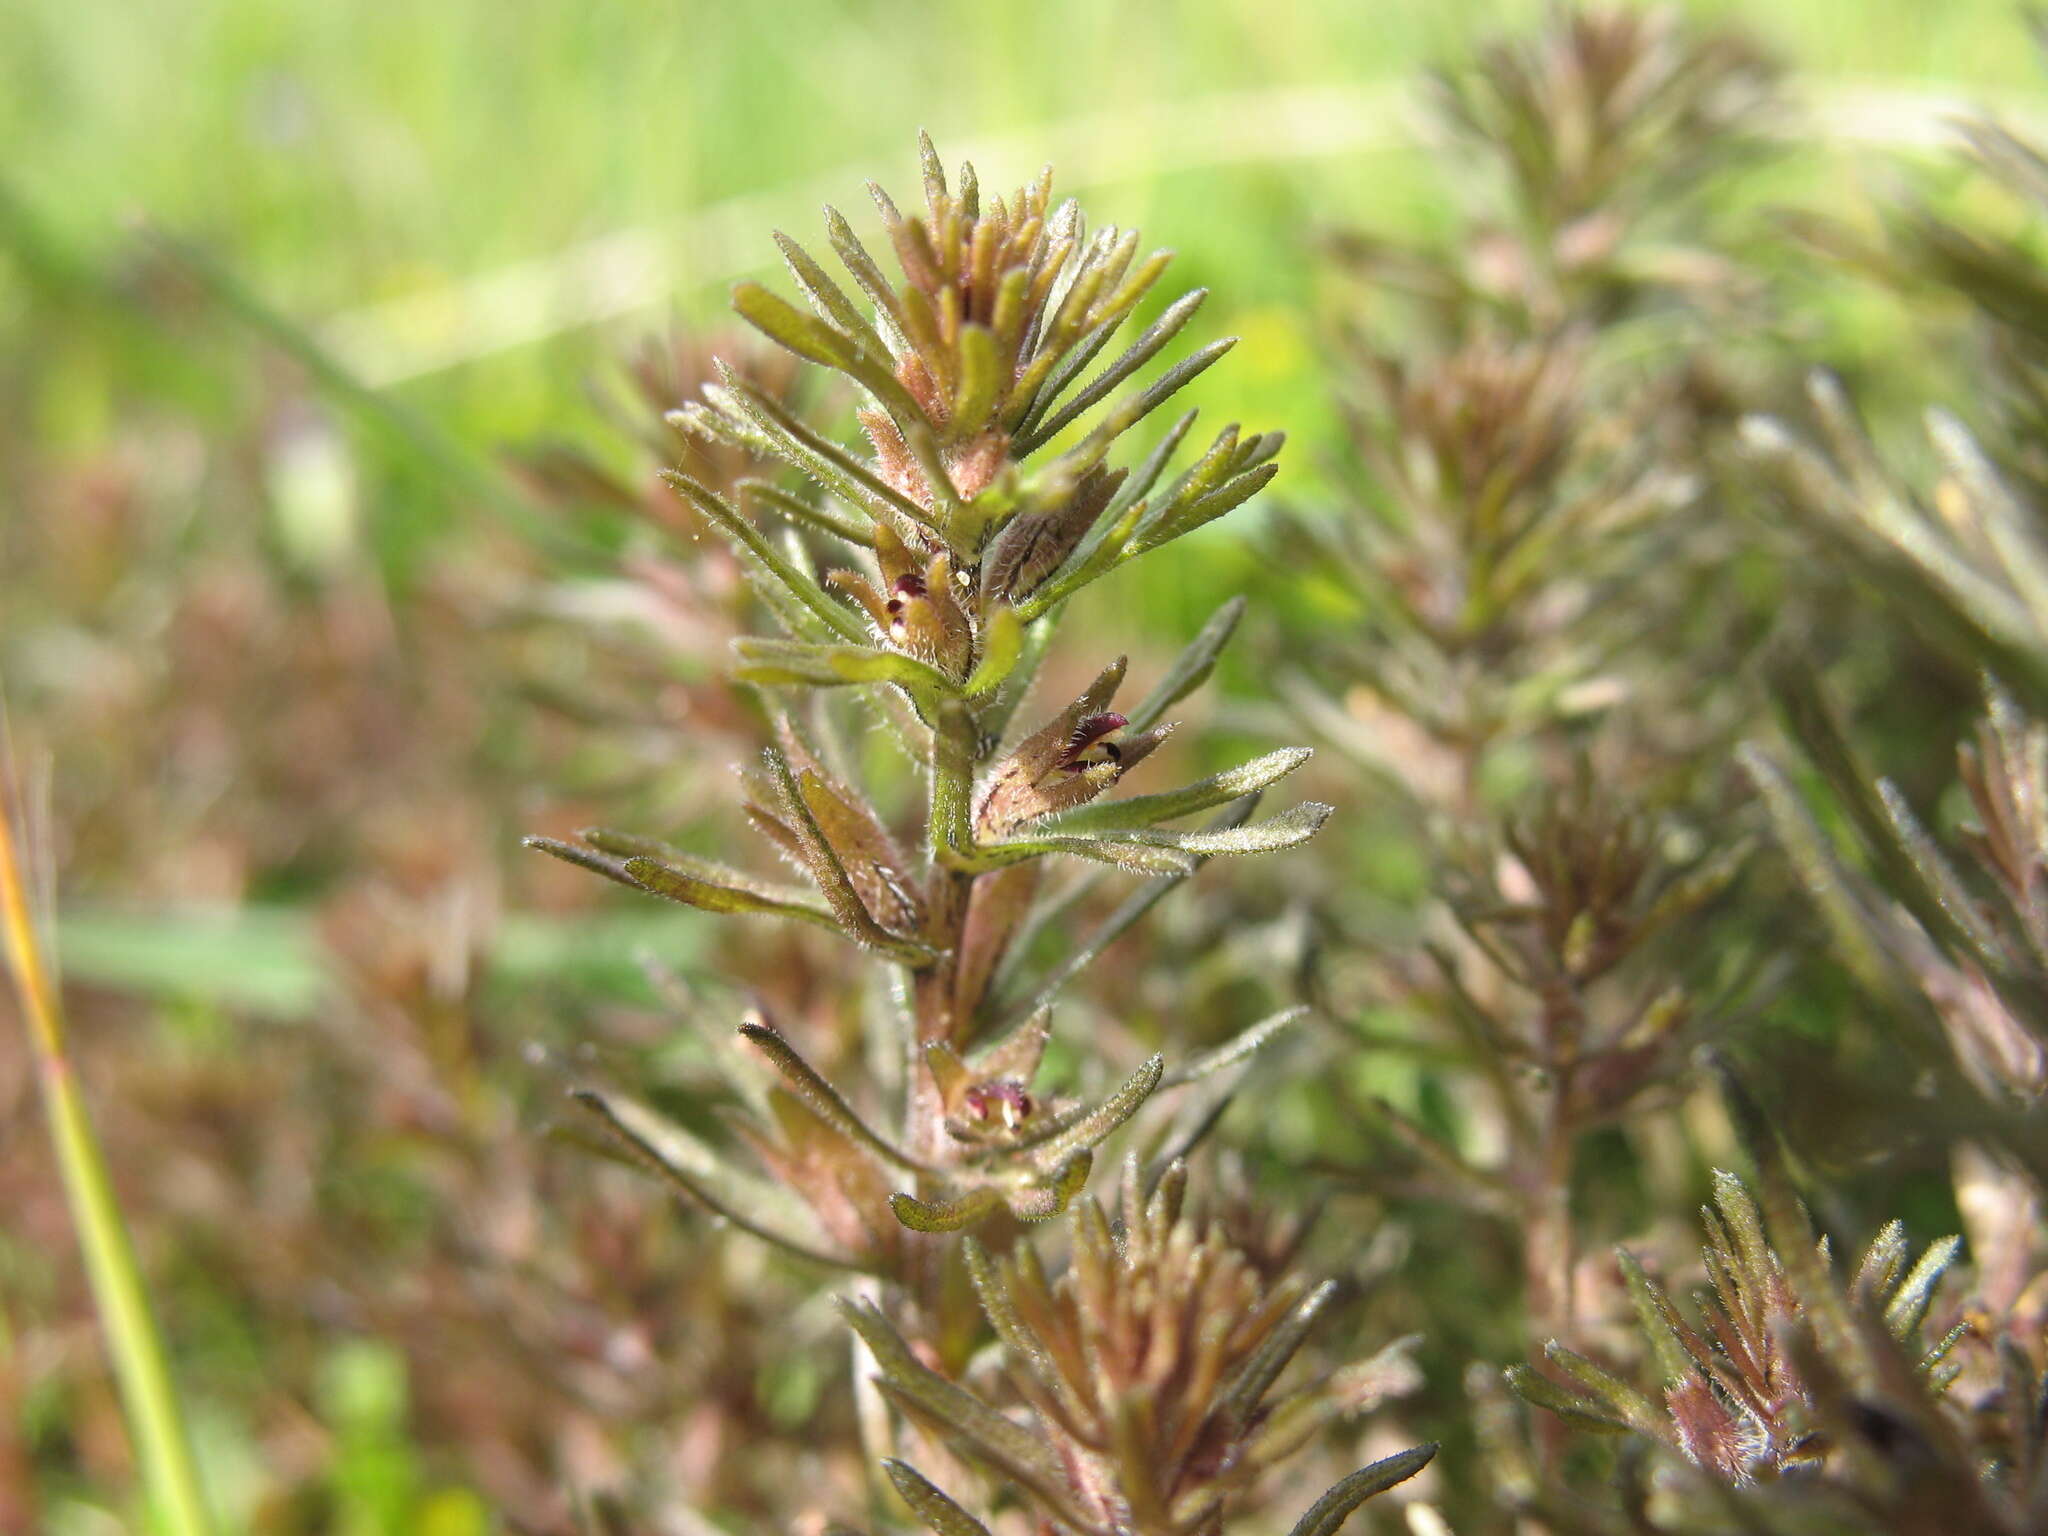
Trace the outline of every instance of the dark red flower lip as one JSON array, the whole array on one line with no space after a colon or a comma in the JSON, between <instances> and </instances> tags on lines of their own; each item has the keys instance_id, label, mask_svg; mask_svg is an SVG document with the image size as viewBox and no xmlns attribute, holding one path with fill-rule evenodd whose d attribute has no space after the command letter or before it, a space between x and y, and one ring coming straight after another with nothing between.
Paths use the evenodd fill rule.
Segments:
<instances>
[{"instance_id":1,"label":"dark red flower lip","mask_svg":"<svg viewBox=\"0 0 2048 1536\"><path fill-rule=\"evenodd\" d=\"M907 601L925 598L928 594L927 584L921 576L914 572L906 572L897 577L890 590L886 608L893 615L899 615Z\"/></svg>"},{"instance_id":2,"label":"dark red flower lip","mask_svg":"<svg viewBox=\"0 0 2048 1536\"><path fill-rule=\"evenodd\" d=\"M1089 765L1081 760L1089 748L1129 724L1126 716L1111 711L1087 717L1077 726L1058 765L1062 769L1074 771ZM1103 742L1104 750L1108 760L1115 761L1121 756L1113 743Z\"/></svg>"},{"instance_id":3,"label":"dark red flower lip","mask_svg":"<svg viewBox=\"0 0 2048 1536\"><path fill-rule=\"evenodd\" d=\"M969 1087L964 1094L965 1107L979 1119L984 1121L1000 1116L1008 1126L1013 1127L1032 1116L1035 1105L1032 1097L1022 1084L1012 1079L999 1079Z\"/></svg>"}]
</instances>

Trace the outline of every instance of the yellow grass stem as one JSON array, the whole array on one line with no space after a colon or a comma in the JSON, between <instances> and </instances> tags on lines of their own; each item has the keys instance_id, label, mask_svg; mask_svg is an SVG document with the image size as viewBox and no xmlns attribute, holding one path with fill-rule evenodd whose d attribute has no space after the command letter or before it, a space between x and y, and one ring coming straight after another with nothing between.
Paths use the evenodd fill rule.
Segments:
<instances>
[{"instance_id":1,"label":"yellow grass stem","mask_svg":"<svg viewBox=\"0 0 2048 1536\"><path fill-rule=\"evenodd\" d=\"M35 1049L40 1084L66 1192L154 1514L167 1536L209 1536L213 1528L201 1490L186 1426L148 1296L102 1153L69 1058L56 982L39 943L23 869L18 829L7 789L14 782L0 742L0 923L17 999Z\"/></svg>"}]
</instances>

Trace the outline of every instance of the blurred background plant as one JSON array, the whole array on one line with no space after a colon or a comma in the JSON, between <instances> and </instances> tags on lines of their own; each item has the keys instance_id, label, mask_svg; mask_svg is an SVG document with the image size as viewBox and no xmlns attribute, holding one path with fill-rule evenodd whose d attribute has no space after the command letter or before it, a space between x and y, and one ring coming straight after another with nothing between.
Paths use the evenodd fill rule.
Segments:
<instances>
[{"instance_id":1,"label":"blurred background plant","mask_svg":"<svg viewBox=\"0 0 2048 1536\"><path fill-rule=\"evenodd\" d=\"M1782 982L1767 890L1729 904L1753 840L1726 760L1759 708L1747 666L1790 579L1757 549L1725 451L1742 401L1769 397L1789 336L1761 218L1733 189L1763 171L1793 112L1778 67L1748 35L1662 11L1599 7L1560 12L1536 34L1495 43L1442 72L1434 89L1449 177L1468 189L1461 220L1417 243L1340 230L1327 241L1335 273L1323 312L1346 405L1346 475L1331 502L1301 502L1275 523L1268 571L1308 589L1276 668L1280 698L1355 766L1349 801L1377 807L1379 838L1422 866L1429 897L1328 904L1314 954L1317 988L1361 1052L1342 1096L1364 1133L1330 1171L1411 1216L1417 1273L1454 1272L1486 1304L1406 1325L1427 1330L1441 1381L1456 1383L1462 1363L1515 1353L1526 1335L1581 1340L1613 1302L1606 1246L1694 1187L1693 1151L1675 1131L1692 1046L1734 1027Z\"/></svg>"},{"instance_id":2,"label":"blurred background plant","mask_svg":"<svg viewBox=\"0 0 2048 1536\"><path fill-rule=\"evenodd\" d=\"M826 1524L865 1498L843 1325L807 1273L653 1202L641 1174L593 1156L569 1084L632 1083L669 1115L731 1099L725 1044L676 1020L760 1010L830 1070L855 1069L871 1021L827 943L660 906L517 852L520 833L625 825L726 854L727 766L766 739L722 678L726 638L757 623L734 560L654 474L674 462L715 490L750 471L680 443L660 421L723 355L771 399L796 386L786 360L733 349L720 290L771 263L763 232L898 164L922 124L1006 186L1057 159L1066 186L1173 240L1180 284L1214 288L1202 327L1244 339L1203 400L1291 432L1284 522L1260 501L1075 601L1066 633L1147 684L1239 589L1255 601L1173 746L1191 778L1296 739L1328 748L1290 782L1346 810L1312 848L1185 884L1073 984L1088 1053L1050 1041L1049 1076L1179 1043L1198 1054L1300 996L1314 1001L1212 1138L1238 1149L1229 1246L1349 1280L1318 1317L1312 1349L1348 1361L1419 1331L1422 1388L1302 1453L1300 1485L1442 1438L1449 1466L1520 1443L1535 1477L1595 1490L1607 1450L1513 1415L1498 1376L1552 1333L1634 1382L1654 1378L1611 1247L1679 1284L1712 1168L1739 1160L1723 1112L1683 1069L1697 1039L1726 1048L1794 1148L1816 1221L1852 1254L1894 1214L1919 1238L1965 1233L1952 1308L2040 1363L2031 1081L2030 719L2041 712L2032 572L2037 281L2026 26L2007 5L1820 0L1546 19L1543 6L1296 7L1044 5L996 14L903 6L486 11L466 2L378 18L215 0L153 16L96 1L0 14L11 160L0 194L0 666L21 735L59 762L52 816L77 1056L164 1315L209 1488L236 1529L567 1532L609 1507L633 1531ZM15 1032L1 1032L0 1507L19 1529L86 1533L134 1524L134 1479ZM1423 1473L1352 1516L1357 1528L1483 1531L1535 1521L1508 1477ZM1953 1398L2004 1424L2023 1384L1967 1347ZM2014 105L1969 159L1942 124L1971 99ZM1759 804L1731 749L1748 736L1787 786ZM1808 439L1831 468L1800 483L1756 461ZM1990 669L2009 699L1958 776ZM1928 869L1987 910L1931 908ZM1546 1528L1606 1528L1583 1499ZM1117 907L1100 884L1071 910L1100 921ZM1853 399L1875 455L1835 428Z\"/></svg>"},{"instance_id":3,"label":"blurred background plant","mask_svg":"<svg viewBox=\"0 0 2048 1536\"><path fill-rule=\"evenodd\" d=\"M1571 1420L1589 1380L1607 1412L1742 1487L1806 1466L1746 1459L1859 1439L1842 1414L1877 1382L1876 1356L1830 1362L1846 1385L1825 1402L1775 1363L1802 1304L1767 1295L1774 1271L1707 1258L1721 1297L1690 1377L1667 1365L1668 1409L1622 1390L1608 1368L1645 1347L1614 1330L1632 1283L1610 1246L1663 1222L1729 1151L1726 1126L1690 1066L1705 1041L1739 1055L1799 1148L1828 1167L1830 1197L1847 1200L1848 1172L1923 1166L1930 1205L1972 1206L1984 1216L1974 1317L2039 1354L2032 1300L2007 1322L2039 1274L2035 1054L2031 959L2037 728L2000 694L1962 765L1974 822L1960 831L1984 879L1958 874L1891 784L1871 785L1824 696L1839 685L1921 723L1949 717L1957 667L2023 668L2038 524L2007 470L1952 417L1931 428L1948 470L1930 513L1888 475L1827 374L1811 387L1833 458L1800 447L1776 415L1812 359L1853 356L1806 297L1815 253L1851 254L1898 284L1890 300L1909 325L1931 279L1975 307L2000 441L2024 441L2026 229L1987 233L1927 192L1879 245L1852 218L1746 198L1813 118L1753 40L1675 14L1617 7L1574 10L1445 72L1435 93L1466 219L1422 243L1340 231L1323 311L1348 420L1337 495L1276 518L1267 571L1308 596L1273 655L1280 700L1359 770L1335 801L1384 805L1380 836L1422 864L1431 899L1324 905L1312 958L1317 994L1361 1048L1356 1076L1335 1095L1359 1130L1348 1159L1316 1147L1330 1174L1375 1194L1410 1227L1410 1273L1458 1277L1476 1304L1391 1313L1430 1334L1425 1373L1449 1387L1463 1365L1535 1347L1516 1385ZM1485 1365L1468 1367L1473 1453L1494 1474L1491 1503L1539 1529L1607 1528L1579 1499L1602 1456L1547 1417L1520 1423ZM1772 705L1872 847L1878 883L1842 866L1761 732ZM1929 1486L1898 1495L1846 1449L1863 1505L1907 1526L1947 1507ZM2007 194L2027 192L2025 142L1986 126L1959 135ZM1947 1426L1944 1475L1973 1479L2012 1439ZM1673 1530L1720 1518L1710 1497L1653 1516ZM2025 1490L1977 1525L2012 1530L2034 1516ZM1456 1529L1487 1529L1492 1516L1459 1499L1444 1506ZM1931 673L1926 699L1900 697L1900 677ZM1752 857L1766 823L1787 857ZM1875 998L1845 1000L1845 967Z\"/></svg>"}]
</instances>

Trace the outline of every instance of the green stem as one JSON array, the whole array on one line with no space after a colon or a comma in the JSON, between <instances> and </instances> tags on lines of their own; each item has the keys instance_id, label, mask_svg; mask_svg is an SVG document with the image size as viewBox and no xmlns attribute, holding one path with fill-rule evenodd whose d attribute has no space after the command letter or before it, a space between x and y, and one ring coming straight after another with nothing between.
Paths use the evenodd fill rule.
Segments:
<instances>
[{"instance_id":1,"label":"green stem","mask_svg":"<svg viewBox=\"0 0 2048 1536\"><path fill-rule=\"evenodd\" d=\"M57 1058L45 1061L41 1079L68 1198L78 1230L89 1279L107 1339L152 1500L171 1536L208 1536L213 1527L205 1505L182 1410L145 1285L90 1117L68 1061Z\"/></svg>"},{"instance_id":2,"label":"green stem","mask_svg":"<svg viewBox=\"0 0 2048 1536\"><path fill-rule=\"evenodd\" d=\"M0 800L0 928L4 928L18 1000L37 1052L40 1084L67 1197L151 1502L168 1536L210 1536L213 1526L203 1497L187 1429L147 1291L101 1150L69 1059L54 981L44 963L31 920L12 821Z\"/></svg>"},{"instance_id":3,"label":"green stem","mask_svg":"<svg viewBox=\"0 0 2048 1536\"><path fill-rule=\"evenodd\" d=\"M1584 1009L1577 992L1560 978L1545 987L1537 1045L1545 1078L1537 1119L1539 1141L1529 1149L1526 1164L1531 1183L1531 1208L1525 1234L1530 1311L1547 1336L1570 1338L1574 1321L1573 1295L1574 1235L1571 1223L1571 1180L1578 1130L1573 1111Z\"/></svg>"},{"instance_id":4,"label":"green stem","mask_svg":"<svg viewBox=\"0 0 2048 1536\"><path fill-rule=\"evenodd\" d=\"M945 1131L943 1102L925 1060L925 1047L935 1042L956 1043L966 1022L956 1017L957 978L974 875L959 866L972 845L971 796L977 760L978 733L970 707L960 700L946 700L934 714L925 843L928 938L940 958L910 975L911 1029L903 1143L914 1156L939 1169L957 1159L959 1149ZM916 1256L905 1280L936 1340L948 1337L944 1244L928 1235L907 1234ZM938 1193L937 1185L920 1179L919 1195Z\"/></svg>"},{"instance_id":5,"label":"green stem","mask_svg":"<svg viewBox=\"0 0 2048 1536\"><path fill-rule=\"evenodd\" d=\"M977 733L972 712L963 700L943 700L936 710L933 726L927 856L935 869L958 869L972 852L971 800L974 774L977 766Z\"/></svg>"}]
</instances>

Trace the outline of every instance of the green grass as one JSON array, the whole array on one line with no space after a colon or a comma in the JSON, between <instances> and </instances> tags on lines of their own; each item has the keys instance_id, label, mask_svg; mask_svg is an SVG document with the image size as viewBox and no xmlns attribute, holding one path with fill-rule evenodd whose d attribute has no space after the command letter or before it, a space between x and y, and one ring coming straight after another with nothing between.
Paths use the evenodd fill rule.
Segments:
<instances>
[{"instance_id":1,"label":"green grass","mask_svg":"<svg viewBox=\"0 0 2048 1536\"><path fill-rule=\"evenodd\" d=\"M92 257L117 250L136 215L204 241L285 311L308 319L449 283L622 228L665 225L720 197L806 186L848 164L901 178L914 130L929 126L943 147L966 139L1058 137L1061 125L1107 111L1133 115L1228 93L1397 81L1536 4L1354 4L1259 8L1208 0L1172 7L1063 0L1012 6L869 3L505 5L466 0L413 8L285 6L270 0L198 0L172 8L27 0L0 15L0 56L10 61L0 120L12 186L66 242ZM1212 183L1176 177L1124 186L1108 205L1118 219L1167 230L1195 268L1230 275L1241 308L1297 299L1304 281L1298 232L1285 217L1411 219L1437 191L1406 155L1251 167ZM1699 6L1745 17L1820 75L2007 93L2033 85L2033 65L2014 9L1996 0L1929 6L1909 0ZM515 431L552 419L573 390L573 346L493 358L421 389L424 401L472 433ZM1092 182L1108 147L1066 155L1067 177ZM1029 159L982 169L1003 184L1036 169ZM802 230L814 217L799 194L785 214ZM677 300L694 309L708 297L686 285Z\"/></svg>"},{"instance_id":2,"label":"green grass","mask_svg":"<svg viewBox=\"0 0 2048 1536\"><path fill-rule=\"evenodd\" d=\"M29 0L0 14L10 89L0 95L0 141L12 145L3 183L31 214L56 268L116 283L133 267L138 218L192 241L278 313L311 327L382 301L448 295L510 263L539 261L620 230L649 230L674 269L637 310L501 350L458 302L436 334L395 338L397 372L418 349L469 360L409 378L397 399L435 430L476 453L541 432L590 434L583 384L622 335L717 312L733 260L692 264L692 214L743 194L801 238L815 232L818 178L857 168L900 184L919 126L948 146L993 140L1027 148L981 168L998 185L1035 171L1043 143L1061 146L1061 173L1103 216L1142 226L1181 251L1184 280L1212 282L1224 296L1201 324L1246 335L1227 398L1247 419L1315 430L1330 420L1299 318L1316 282L1304 235L1336 221L1413 229L1457 194L1401 142L1373 153L1290 154L1315 123L1292 130L1200 109L1252 93L1325 89L1366 99L1538 4L1346 4L1261 8L1204 0L1171 8L1072 0L1008 6L796 1L758 7L445 3L414 8L285 6L272 0L197 0L174 8ZM87 458L142 406L169 401L232 422L261 405L247 368L258 337L216 312L176 336L37 322L51 291L0 265L0 336L36 354L20 384L41 445ZM2016 10L1996 0L1933 7L1907 0L1699 6L1744 17L1822 79L2008 95L2035 82ZM363 532L388 570L405 571L449 523L449 476L411 443L374 437L365 445ZM1167 131L1180 126L1280 143L1275 155L1207 168L1212 155ZM1150 125L1137 134L1076 133L1105 114ZM773 256L759 230L737 248L740 263ZM834 194L859 212L861 190L849 177Z\"/></svg>"},{"instance_id":3,"label":"green grass","mask_svg":"<svg viewBox=\"0 0 2048 1536\"><path fill-rule=\"evenodd\" d=\"M1258 423L1285 421L1312 440L1331 419L1299 318L1317 283L1305 236L1331 222L1413 229L1439 215L1448 194L1428 161L1402 145L1345 154L1289 153L1317 128L1221 118L1221 128L1279 146L1273 155L1219 166L1159 125L1219 131L1200 104L1286 90L1331 90L1366 100L1538 4L1322 5L1260 10L1217 0L1160 8L1071 0L1021 6L866 4L504 6L466 0L409 9L292 7L261 0L202 0L172 8L30 0L0 15L12 89L0 95L0 141L13 145L3 183L30 213L57 270L116 284L134 268L136 219L189 239L276 312L312 329L381 301L458 296L436 331L391 339L380 360L408 377L395 401L472 457L540 432L591 435L584 383L624 335L717 314L734 259L692 263L691 217L722 199L747 195L802 239L815 233L818 178L856 169L901 184L920 125L948 146L993 140L1029 149L981 169L1001 185L1035 171L1042 143L1059 145L1065 184L1090 188L1098 215L1141 226L1180 250L1183 281L1212 283L1222 296L1201 326L1247 337L1229 381L1197 393ZM41 446L86 459L141 409L165 403L231 423L262 405L248 367L261 339L223 310L200 314L186 332L38 322L51 293L0 264L0 336L36 358L19 382ZM1911 0L1701 6L1745 17L1821 80L2008 95L2034 84L2034 65L2015 10L1995 0L1930 8ZM458 300L466 285L511 263L536 262L620 230L648 230L673 269L642 306L595 326L548 327L546 340L500 349ZM455 535L446 466L402 433L364 432L361 531L386 569L401 575L439 538ZM1165 568L1134 595L1153 617L1158 593L1185 590L1185 570ZM1105 114L1151 125L1139 135L1076 133ZM773 252L758 229L737 247L737 261L768 264ZM850 173L833 194L857 213L864 200ZM412 355L468 359L414 375ZM1855 159L1825 176L1855 188Z\"/></svg>"}]
</instances>

